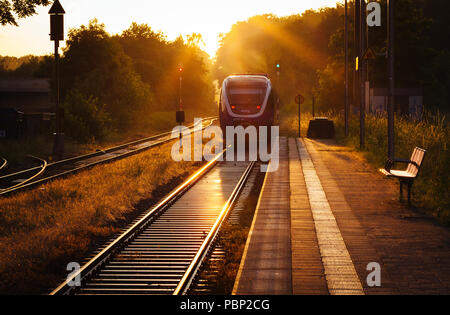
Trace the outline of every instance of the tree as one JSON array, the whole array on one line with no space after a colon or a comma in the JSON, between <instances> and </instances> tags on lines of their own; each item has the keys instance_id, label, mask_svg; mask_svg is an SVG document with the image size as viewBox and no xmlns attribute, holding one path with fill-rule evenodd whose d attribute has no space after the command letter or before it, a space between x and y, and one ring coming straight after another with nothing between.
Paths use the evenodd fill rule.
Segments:
<instances>
[{"instance_id":1,"label":"tree","mask_svg":"<svg viewBox=\"0 0 450 315\"><path fill-rule=\"evenodd\" d=\"M34 15L36 12L36 6L46 6L51 3L49 0L0 0L0 23L3 25L11 24L12 25L19 26L16 20L16 16L19 18L23 18Z\"/></svg>"},{"instance_id":2,"label":"tree","mask_svg":"<svg viewBox=\"0 0 450 315\"><path fill-rule=\"evenodd\" d=\"M342 10L342 5L337 8L325 8L318 11L309 10L300 15L294 15L286 17L279 17L269 14L251 17L246 21L234 24L230 32L222 36L220 46L216 56L215 77L221 83L226 76L235 73L262 73L268 75L279 94L282 104L293 103L296 94L301 93L306 96L310 96L317 83L316 75L318 70L322 70L326 67L328 59L332 54L328 45L330 36L340 27L342 22L339 15ZM276 64L281 64L281 70L278 78Z\"/></svg>"},{"instance_id":3,"label":"tree","mask_svg":"<svg viewBox=\"0 0 450 315\"><path fill-rule=\"evenodd\" d=\"M180 64L183 68L182 95L184 109L194 114L203 114L214 111L214 88L210 72L211 64L208 55L199 48L202 38L200 34L192 34L187 36L185 41L180 35L174 42L169 42L161 32L155 32L146 24L139 24L133 23L129 28L116 38L132 61L136 72L140 74L143 81L150 86L154 96L154 101L151 106L152 111L175 111L179 104L179 75L178 68Z\"/></svg>"},{"instance_id":4,"label":"tree","mask_svg":"<svg viewBox=\"0 0 450 315\"><path fill-rule=\"evenodd\" d=\"M61 61L62 67L61 94L64 98L76 89L85 99L90 100L92 96L98 104L105 104L104 109L111 118L112 125L119 128L128 127L137 120L145 107L153 101L148 85L142 82L140 75L135 71L130 57L125 54L120 44L107 33L103 24L99 24L97 20L92 20L88 26L82 26L69 32L67 46L64 50L64 55Z\"/></svg>"}]
</instances>

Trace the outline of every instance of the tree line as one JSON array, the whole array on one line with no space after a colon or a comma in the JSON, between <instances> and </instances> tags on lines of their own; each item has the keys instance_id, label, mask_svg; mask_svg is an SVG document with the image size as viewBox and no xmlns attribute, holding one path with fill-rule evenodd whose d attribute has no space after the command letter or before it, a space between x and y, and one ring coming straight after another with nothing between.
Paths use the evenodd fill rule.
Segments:
<instances>
[{"instance_id":1,"label":"tree line","mask_svg":"<svg viewBox=\"0 0 450 315\"><path fill-rule=\"evenodd\" d=\"M175 112L179 105L180 88L179 83L179 67L182 67L182 87L181 91L183 106L189 113L199 115L214 112L214 88L211 75L211 63L208 55L199 48L201 37L198 33L168 41L163 33L153 31L148 25L134 23L119 35L111 35L106 32L105 26L93 19L89 24L70 30L60 62L61 68L60 92L64 114L65 133L78 140L101 139L113 130L126 130L142 124L154 122L155 112ZM35 77L46 77L50 79L52 90L55 91L54 72L54 60L52 56L39 57L14 58L6 57L0 59L1 70L0 77L6 78ZM171 125L164 129L170 129Z\"/></svg>"},{"instance_id":2,"label":"tree line","mask_svg":"<svg viewBox=\"0 0 450 315\"><path fill-rule=\"evenodd\" d=\"M331 110L338 112L344 109L344 6L338 3L335 7L310 10L298 15L279 17L271 14L259 15L234 24L229 32L220 36L220 46L213 62L206 53L200 49L201 35L195 33L169 42L163 33L154 31L148 25L134 23L119 35L108 35L104 25L95 20L86 25L70 30L61 61L61 94L65 111L66 130L76 139L103 138L109 131L129 128L149 118L159 111L174 111L178 108L179 90L179 65L183 68L182 95L184 108L199 113L206 114L215 113L214 94L226 76L235 73L265 73L272 79L285 110L294 110L295 94L302 93L308 101L315 95L317 105L322 111ZM396 36L395 47L396 87L423 87L425 105L447 111L450 97L450 42L442 37L450 31L446 13L450 11L450 2L438 0L396 0ZM372 87L387 88L387 61L385 57L387 38L386 1L382 0L383 18L381 27L369 27L368 44L376 53L376 59L369 62L369 77ZM28 56L23 58L0 57L0 77L18 77L30 75L51 78L53 88L53 56L36 57ZM353 21L354 1L349 2L349 83L352 87L353 55Z\"/></svg>"},{"instance_id":3,"label":"tree line","mask_svg":"<svg viewBox=\"0 0 450 315\"><path fill-rule=\"evenodd\" d=\"M300 92L310 99L315 94L317 106L324 110L342 111L344 107L344 5L339 3L333 8L323 8L315 11L309 10L300 15L280 17L269 14L256 16L235 24L229 32L221 37L221 45L217 53L214 71L215 77L220 81L229 73L264 73L269 75L277 88L282 102L286 106L293 105L295 95ZM425 104L430 108L446 111L450 100L450 42L443 37L448 33L450 25L447 21L447 14L450 10L450 2L438 0L396 0L395 18L396 24L395 59L396 87L405 88L423 87ZM383 10L382 27L370 27L368 31L368 45L377 54L376 59L369 62L369 78L372 87L387 88L387 65L386 52L387 38L386 1L379 1ZM352 87L352 72L355 66L353 55L353 23L354 1L349 1L349 83ZM350 90L350 102L353 103L352 90ZM275 68L278 63L281 68Z\"/></svg>"}]
</instances>

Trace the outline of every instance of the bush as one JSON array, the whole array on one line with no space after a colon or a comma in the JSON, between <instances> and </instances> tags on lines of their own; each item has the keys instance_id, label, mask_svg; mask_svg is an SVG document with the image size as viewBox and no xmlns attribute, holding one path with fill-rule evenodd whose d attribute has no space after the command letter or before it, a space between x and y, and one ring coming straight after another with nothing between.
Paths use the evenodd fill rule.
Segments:
<instances>
[{"instance_id":1,"label":"bush","mask_svg":"<svg viewBox=\"0 0 450 315\"><path fill-rule=\"evenodd\" d=\"M74 89L69 92L63 105L64 109L64 119L66 134L74 139L78 141L84 141L91 140L92 138L100 140L104 139L110 128L111 121L108 114L104 111L104 105L100 104L98 99L92 96L87 97L78 90Z\"/></svg>"}]
</instances>

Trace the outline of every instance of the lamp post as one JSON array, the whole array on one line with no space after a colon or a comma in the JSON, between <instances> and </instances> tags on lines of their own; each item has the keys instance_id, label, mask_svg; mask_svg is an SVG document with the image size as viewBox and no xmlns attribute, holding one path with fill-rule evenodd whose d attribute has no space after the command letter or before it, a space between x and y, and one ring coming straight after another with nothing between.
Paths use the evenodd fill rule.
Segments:
<instances>
[{"instance_id":1,"label":"lamp post","mask_svg":"<svg viewBox=\"0 0 450 315\"><path fill-rule=\"evenodd\" d=\"M276 112L275 110L276 115L276 119L278 122L279 118L280 98L280 88L281 90L280 83L280 78L281 64L278 62L276 65L277 84L277 91L276 108Z\"/></svg>"},{"instance_id":2,"label":"lamp post","mask_svg":"<svg viewBox=\"0 0 450 315\"><path fill-rule=\"evenodd\" d=\"M181 65L178 67L179 77L179 109L176 113L176 122L180 124L180 125L185 122L185 114L183 110L182 101L182 79L183 81L182 74L184 69ZM181 133L180 136L181 138Z\"/></svg>"},{"instance_id":3,"label":"lamp post","mask_svg":"<svg viewBox=\"0 0 450 315\"><path fill-rule=\"evenodd\" d=\"M62 116L62 111L60 105L60 84L59 61L59 41L64 40L64 17L65 11L59 1L60 0L55 0L49 12L50 18L50 39L54 41L55 47L55 79L56 87L55 99L56 123L56 130L54 137L53 156L59 158L57 159L62 159L64 154L64 138Z\"/></svg>"}]
</instances>

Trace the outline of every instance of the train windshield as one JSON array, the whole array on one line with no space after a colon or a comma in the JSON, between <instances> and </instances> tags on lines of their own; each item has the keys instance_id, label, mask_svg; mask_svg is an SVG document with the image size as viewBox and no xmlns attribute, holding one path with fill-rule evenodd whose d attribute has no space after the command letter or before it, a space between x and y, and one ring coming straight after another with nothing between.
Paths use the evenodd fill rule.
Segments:
<instances>
[{"instance_id":1,"label":"train windshield","mask_svg":"<svg viewBox=\"0 0 450 315\"><path fill-rule=\"evenodd\" d=\"M228 99L231 106L262 106L266 96L267 90L267 86L265 82L257 82L238 80L230 82L227 89Z\"/></svg>"}]
</instances>

